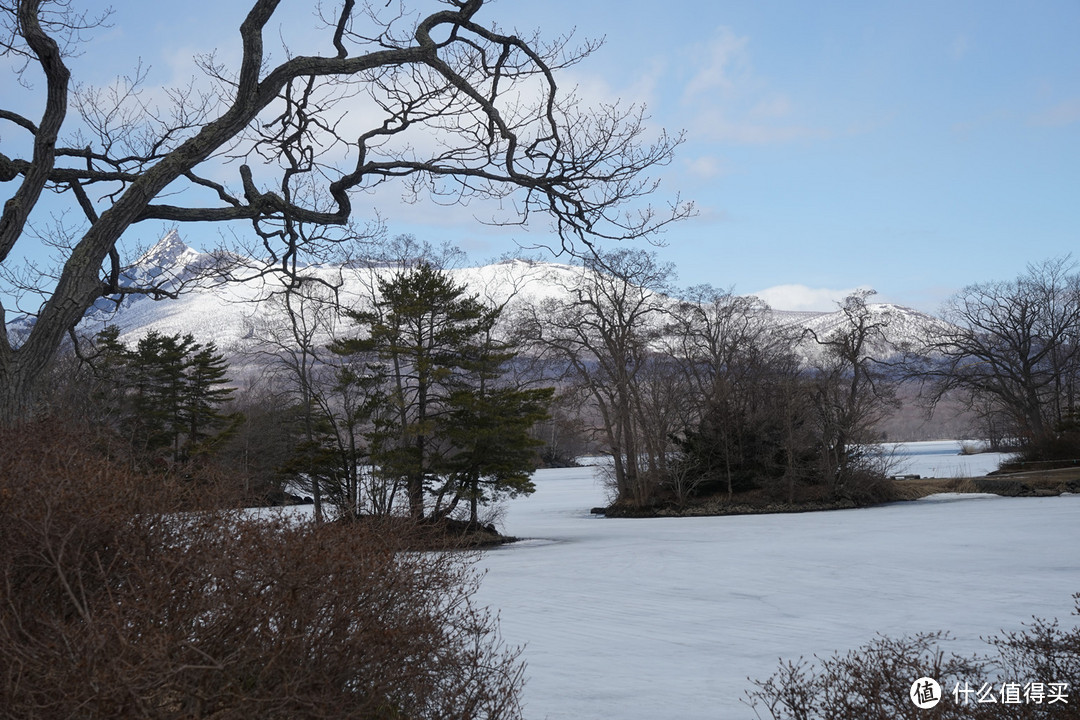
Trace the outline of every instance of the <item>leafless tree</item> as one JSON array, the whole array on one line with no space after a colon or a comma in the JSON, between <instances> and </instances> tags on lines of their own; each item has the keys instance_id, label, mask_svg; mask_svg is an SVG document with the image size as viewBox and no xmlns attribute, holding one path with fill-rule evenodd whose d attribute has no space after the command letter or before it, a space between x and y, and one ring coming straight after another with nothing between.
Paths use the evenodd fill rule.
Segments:
<instances>
[{"instance_id":1,"label":"leafless tree","mask_svg":"<svg viewBox=\"0 0 1080 720\"><path fill-rule=\"evenodd\" d=\"M378 418L373 416L372 397L377 393L384 374L374 356L361 354L342 355L333 351L333 345L348 333L343 317L345 309L357 309L369 300L367 287L377 273L370 260L357 267L311 268L298 273L282 286L258 299L261 312L251 326L257 342L249 352L258 366L287 401L287 407L279 408L280 422L293 424L298 441L293 460L284 465L292 479L313 495L316 520L322 521L324 503L328 503L341 515L354 518L364 511L380 515L390 514L399 489L398 484L374 471L368 462L367 437Z\"/></svg>"},{"instance_id":2,"label":"leafless tree","mask_svg":"<svg viewBox=\"0 0 1080 720\"><path fill-rule=\"evenodd\" d=\"M649 479L647 486L668 487L676 476L671 461L677 448L675 438L687 427L694 412L694 395L678 360L657 347L648 356L634 383L634 413L637 419L642 467L638 469Z\"/></svg>"},{"instance_id":3,"label":"leafless tree","mask_svg":"<svg viewBox=\"0 0 1080 720\"><path fill-rule=\"evenodd\" d=\"M788 503L796 503L796 490L804 482L813 477L804 460L808 453L807 449L814 446L816 439L816 429L812 421L813 409L811 396L807 389L807 379L800 359L790 352L775 357L767 378L770 387L775 415L779 422L780 436L780 446L783 452L784 466L781 478L781 487Z\"/></svg>"},{"instance_id":4,"label":"leafless tree","mask_svg":"<svg viewBox=\"0 0 1080 720\"><path fill-rule=\"evenodd\" d=\"M50 358L95 300L136 293L160 297L176 291L161 284L122 285L121 238L142 221L250 223L271 269L290 273L309 252L349 234L354 194L398 179L412 197L431 196L444 203L491 198L513 211L492 221L523 224L538 212L551 220L561 250L576 250L598 238L618 239L646 235L692 211L678 201L662 213L636 206L656 185L647 173L669 161L679 139L662 134L654 143L643 142L643 109L616 104L590 108L558 85L560 72L593 52L595 43L572 47L567 37L545 42L507 33L482 20L483 0L445 0L443 8L411 14L402 7L344 1L334 10L324 6L324 54L301 55L283 48L284 61L272 60L266 31L280 0L254 0L239 30L240 66L228 67L215 55L199 58L209 83L169 91L171 108L155 107L138 92L146 74L136 65L131 77L102 90L81 86L71 76L67 55L104 19L80 13L69 1L11 0L0 4L0 52L30 93L0 110L0 125L30 140L0 154L0 181L11 187L0 218L0 259L10 289L25 290L36 322L24 339L8 336L8 308L0 308L0 421L11 421L30 412L36 386ZM42 238L54 244L58 265L44 277L19 272L11 265L26 246ZM49 190L78 211L78 223L46 225L41 198ZM39 120L17 110L33 101L42 104ZM352 128L357 118L370 116L367 128ZM61 125L75 130L70 137L61 137ZM169 204L165 192L186 204Z\"/></svg>"},{"instance_id":5,"label":"leafless tree","mask_svg":"<svg viewBox=\"0 0 1080 720\"><path fill-rule=\"evenodd\" d=\"M297 277L278 292L274 292L261 301L274 309L252 327L257 342L250 352L278 386L284 390L297 410L300 425L299 432L303 444L309 451L320 445L318 425L329 415L327 386L331 383L332 368L326 362L331 353L325 347L333 338L338 312L332 287L310 278ZM305 472L297 472L297 476L305 479L312 494L316 521L323 521L324 479L310 468Z\"/></svg>"},{"instance_id":6,"label":"leafless tree","mask_svg":"<svg viewBox=\"0 0 1080 720\"><path fill-rule=\"evenodd\" d=\"M603 438L613 459L615 489L619 500L634 503L644 502L652 494L655 478L649 478L641 464L646 449L642 446L641 389L640 376L652 353L657 351L667 300L665 294L673 271L671 266L658 263L653 253L637 250L599 251L595 258L585 262L575 280L565 288L566 297L550 299L535 309L530 332L538 347L554 355L565 367L568 379L578 384L591 399L601 419Z\"/></svg>"},{"instance_id":7,"label":"leafless tree","mask_svg":"<svg viewBox=\"0 0 1080 720\"><path fill-rule=\"evenodd\" d=\"M733 469L745 459L749 449L743 447L751 433L752 415L767 415L771 405L759 390L767 383L772 386L775 379L766 377L776 354L788 351L768 316L768 308L756 298L739 296L707 286L697 286L686 291L686 300L679 305L669 328L669 352L679 359L689 390L682 402L692 409L692 417L685 427L692 433L707 432L718 445L717 452L696 459L697 471L706 476L723 476L729 497L735 489ZM711 459L720 462L723 467L713 467Z\"/></svg>"},{"instance_id":8,"label":"leafless tree","mask_svg":"<svg viewBox=\"0 0 1080 720\"><path fill-rule=\"evenodd\" d=\"M877 425L895 403L895 389L885 376L884 368L872 353L874 346L888 346L886 331L889 322L876 316L866 301L874 291L860 291L848 296L839 306L845 323L823 339L810 330L813 339L826 351L814 369L812 404L817 415L821 443L822 473L835 496L848 496L855 490L854 483L865 468L860 460L863 447L880 441Z\"/></svg>"},{"instance_id":9,"label":"leafless tree","mask_svg":"<svg viewBox=\"0 0 1080 720\"><path fill-rule=\"evenodd\" d=\"M925 338L917 363L909 366L909 375L919 378L936 401L950 393L963 395L996 436L1006 426L1025 444L1042 440L1077 407L1080 376L1080 277L1071 258L1060 258L1031 265L1014 280L982 283L966 287L947 301L941 314L948 326Z\"/></svg>"}]
</instances>

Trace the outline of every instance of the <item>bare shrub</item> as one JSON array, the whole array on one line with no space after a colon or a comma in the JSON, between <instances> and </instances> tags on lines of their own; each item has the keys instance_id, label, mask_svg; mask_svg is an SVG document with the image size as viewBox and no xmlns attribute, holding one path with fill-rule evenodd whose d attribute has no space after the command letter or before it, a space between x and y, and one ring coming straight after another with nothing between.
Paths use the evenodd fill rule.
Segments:
<instances>
[{"instance_id":1,"label":"bare shrub","mask_svg":"<svg viewBox=\"0 0 1080 720\"><path fill-rule=\"evenodd\" d=\"M753 709L758 719L787 720L870 720L921 719L948 720L1064 720L1080 718L1080 706L1073 695L1080 681L1080 628L1062 629L1057 621L1036 619L1022 631L1008 632L988 640L997 654L962 657L944 652L939 645L948 637L942 633L926 633L899 639L880 637L854 651L813 660L781 661L779 668L769 679L752 681L756 689L747 691L743 702ZM1027 702L1021 693L1016 702L1005 703L1000 696L1005 683L1023 686L1031 683L1063 685L1066 695L1065 702L1050 702L1049 694L1036 702ZM944 697L935 708L919 709L908 696L914 682L924 677L931 677L939 682ZM993 701L978 701L984 687L992 688ZM978 695L955 692L961 687ZM1080 614L1080 594L1074 596Z\"/></svg>"},{"instance_id":2,"label":"bare shrub","mask_svg":"<svg viewBox=\"0 0 1080 720\"><path fill-rule=\"evenodd\" d=\"M904 496L892 477L903 471L903 462L894 448L890 449L880 445L862 445L850 453L847 461L842 497L860 506L865 506L900 500Z\"/></svg>"},{"instance_id":3,"label":"bare shrub","mask_svg":"<svg viewBox=\"0 0 1080 720\"><path fill-rule=\"evenodd\" d=\"M671 493L675 507L682 511L696 494L706 478L699 470L700 464L695 457L686 455L669 464L661 487Z\"/></svg>"},{"instance_id":4,"label":"bare shrub","mask_svg":"<svg viewBox=\"0 0 1080 720\"><path fill-rule=\"evenodd\" d=\"M1074 696L1080 687L1080 626L1064 629L1057 619L1034 618L1022 631L1004 632L987 640L998 653L998 664L1002 669L1002 674L1014 678L1027 678L1067 684ZM1072 717L1080 717L1080 705L1075 697L1069 697ZM1075 603L1074 615L1080 615L1080 593L1073 596Z\"/></svg>"},{"instance_id":5,"label":"bare shrub","mask_svg":"<svg viewBox=\"0 0 1080 720\"><path fill-rule=\"evenodd\" d=\"M190 481L140 476L93 450L75 433L39 426L0 432L0 694L6 717L421 718L513 718L521 715L517 699L524 673L516 651L502 646L494 619L471 601L478 581L465 555L402 552L407 540L399 531L375 525L315 525L286 518L260 519L205 507L206 492L191 493Z\"/></svg>"},{"instance_id":6,"label":"bare shrub","mask_svg":"<svg viewBox=\"0 0 1080 720\"><path fill-rule=\"evenodd\" d=\"M944 686L951 680L962 680L980 674L985 668L980 662L944 654L936 645L944 636L940 633L927 633L900 639L880 637L859 649L812 662L800 658L797 662L782 661L779 670L765 681L753 681L757 689L746 693L746 702L758 716L778 720L812 720L820 718L847 718L863 720L892 720L924 718L959 718L968 716L948 713L949 706L943 704L931 711L921 710L912 703L908 695L911 685L920 678L928 676L937 679Z\"/></svg>"}]
</instances>

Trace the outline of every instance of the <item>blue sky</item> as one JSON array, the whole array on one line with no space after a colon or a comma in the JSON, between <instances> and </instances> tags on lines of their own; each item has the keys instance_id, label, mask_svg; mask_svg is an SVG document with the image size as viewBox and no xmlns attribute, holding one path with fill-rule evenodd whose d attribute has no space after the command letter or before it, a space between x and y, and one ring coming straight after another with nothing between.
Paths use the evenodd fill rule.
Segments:
<instances>
[{"instance_id":1,"label":"blue sky","mask_svg":"<svg viewBox=\"0 0 1080 720\"><path fill-rule=\"evenodd\" d=\"M487 20L524 31L538 27L548 37L573 30L581 38L605 38L605 46L565 77L588 99L621 99L648 104L652 127L687 133L674 163L662 171L661 203L676 192L698 204L698 216L667 231L657 255L676 266L680 286L708 283L746 293L762 291L776 307L831 309L835 300L856 287L875 287L881 299L933 311L947 295L970 283L1015 277L1028 263L1073 252L1080 237L1080 6L1076 0L1003 1L787 2L526 2L502 0L483 10ZM156 84L176 83L192 72L191 55L217 47L223 59L235 58L236 30L246 4L194 1L182 3L117 3L111 29L100 31L76 66L81 80L102 85L141 57ZM543 236L480 226L465 212L381 204L390 231L458 243L481 261ZM139 227L144 244L165 228ZM214 241L180 229L195 246ZM297 18L304 18L309 3L293 3Z\"/></svg>"},{"instance_id":2,"label":"blue sky","mask_svg":"<svg viewBox=\"0 0 1080 720\"><path fill-rule=\"evenodd\" d=\"M1014 276L1026 263L1074 251L1080 238L1080 47L1075 34L1080 24L1080 2L783 2L668 3L660 14L654 3L632 2L574 17L580 31L603 27L608 43L594 64L610 85L647 101L657 124L686 129L688 141L664 181L698 202L701 216L668 233L662 255L677 264L684 284L706 281L748 292L789 284L839 291L862 285L876 288L884 299L931 309L964 284ZM775 304L797 305L799 293L773 294ZM544 3L549 18L571 17Z\"/></svg>"}]
</instances>

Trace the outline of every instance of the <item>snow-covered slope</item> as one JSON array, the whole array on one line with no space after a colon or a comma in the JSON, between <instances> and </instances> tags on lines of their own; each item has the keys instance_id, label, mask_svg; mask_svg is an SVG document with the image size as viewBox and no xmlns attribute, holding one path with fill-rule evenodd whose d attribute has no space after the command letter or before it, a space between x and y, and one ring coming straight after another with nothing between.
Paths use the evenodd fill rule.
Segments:
<instances>
[{"instance_id":1,"label":"snow-covered slope","mask_svg":"<svg viewBox=\"0 0 1080 720\"><path fill-rule=\"evenodd\" d=\"M285 327L285 311L280 301L283 290L282 282L273 276L257 277L241 282L216 281L206 270L214 266L215 258L187 247L173 230L144 255L140 261L123 275L121 284L164 283L166 288L185 286L178 298L157 300L141 295L128 296L121 304L103 299L89 312L80 327L82 334L93 335L108 325L119 327L121 341L132 344L151 330L165 334L190 333L198 342L213 342L227 354L241 353L255 345L257 336L267 327ZM449 271L454 281L467 286L484 300L495 304L536 302L565 293L565 288L581 270L567 265L515 260L480 267L460 268ZM323 281L325 289L335 288L342 308L360 308L369 302L378 276L392 272L387 268L362 268L321 265L307 268L304 275ZM321 340L330 341L328 326ZM336 325L348 321L338 318L332 322Z\"/></svg>"},{"instance_id":2,"label":"snow-covered slope","mask_svg":"<svg viewBox=\"0 0 1080 720\"><path fill-rule=\"evenodd\" d=\"M133 343L152 329L164 334L191 333L199 342L214 342L220 350L234 356L252 348L263 328L284 323L281 304L267 299L281 292L280 283L272 278L260 278L241 283L204 281L191 284L193 278L207 275L207 269L219 264L219 258L193 250L184 243L176 231L171 231L123 275L122 283L164 282L168 286L190 285L177 299L157 300L141 296L130 296L121 304L101 300L88 315L80 329L91 336L108 324L120 327L122 341ZM550 298L568 297L568 289L585 270L579 267L554 263L514 260L478 267L451 269L452 278L492 303L535 303ZM322 265L310 267L306 272L338 288L339 300L346 306L361 306L370 297L376 274L391 272L387 269ZM906 307L890 304L871 304L873 321L887 323L888 345L874 348L877 355L891 355L895 346L916 340L926 327L940 321ZM771 313L777 324L811 329L822 340L844 324L842 312L795 312L778 310ZM800 347L804 357L813 358L819 351L809 334Z\"/></svg>"}]
</instances>

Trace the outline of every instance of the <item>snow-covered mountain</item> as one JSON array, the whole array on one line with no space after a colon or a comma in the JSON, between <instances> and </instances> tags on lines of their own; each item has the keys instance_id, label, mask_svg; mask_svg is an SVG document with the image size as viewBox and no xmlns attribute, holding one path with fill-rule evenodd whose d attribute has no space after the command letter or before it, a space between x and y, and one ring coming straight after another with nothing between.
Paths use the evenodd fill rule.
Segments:
<instances>
[{"instance_id":1,"label":"snow-covered mountain","mask_svg":"<svg viewBox=\"0 0 1080 720\"><path fill-rule=\"evenodd\" d=\"M140 258L134 266L123 274L122 282L129 284L145 283L170 277L182 281L193 269L203 266L208 256L194 250L183 242L177 230L173 229Z\"/></svg>"},{"instance_id":2,"label":"snow-covered mountain","mask_svg":"<svg viewBox=\"0 0 1080 720\"><path fill-rule=\"evenodd\" d=\"M198 342L213 342L229 356L248 355L268 328L284 326L284 310L279 299L282 287L279 281L269 276L241 282L191 281L214 273L206 271L221 265L221 257L195 251L184 243L174 229L123 275L122 284L137 284L151 281L171 286L191 284L177 299L157 300L138 295L128 296L122 304L100 300L79 328L84 333L91 336L109 324L119 327L122 341L133 344L151 329L164 334L191 333ZM455 282L463 284L490 302L514 304L568 296L568 289L585 270L579 267L554 263L514 260L478 267L460 268L449 271ZM337 288L339 302L347 307L358 307L371 296L376 274L390 272L387 268L351 267L320 265L307 268L307 273ZM886 323L890 346L914 342L923 332L941 321L912 309L892 304L869 304L873 321ZM777 324L809 329L822 339L842 326L844 319L842 312L777 311L771 313ZM348 321L334 317L323 317L317 333L329 340L330 333ZM808 334L800 349L805 357L812 358L820 352ZM895 351L888 346L876 347L875 354L888 355Z\"/></svg>"},{"instance_id":3,"label":"snow-covered mountain","mask_svg":"<svg viewBox=\"0 0 1080 720\"><path fill-rule=\"evenodd\" d=\"M907 348L918 347L929 333L938 334L948 326L942 320L905 306L888 303L868 303L866 307L870 314L867 323L882 326L884 341L876 333L869 339L870 354L879 359L885 359ZM812 337L824 340L845 326L847 320L843 312L839 310L831 312L784 311L775 310L771 313L779 324L811 331L804 340L801 348L805 359L816 358L822 351Z\"/></svg>"},{"instance_id":4,"label":"snow-covered mountain","mask_svg":"<svg viewBox=\"0 0 1080 720\"><path fill-rule=\"evenodd\" d=\"M110 300L100 300L87 315L78 330L89 337L110 325L120 328L120 340L132 345L150 330L164 334L189 333L200 343L214 342L225 354L235 355L250 351L267 329L286 327L286 312L282 304L283 280L273 275L261 277L251 272L251 279L229 283L215 277L214 266L220 264L218 257L190 249L173 230L122 275L121 284L164 283L165 288L186 286L176 299L157 300L141 295L131 295L118 304ZM561 294L582 269L564 265L515 260L479 267L450 269L454 282L465 285L490 303L535 302ZM307 267L303 274L324 284L311 287L328 295L334 287L339 305L345 308L363 308L370 300L378 276L392 272L390 267L349 267L324 264ZM349 321L339 317L319 317L316 340L329 342L331 334ZM238 264L253 267L258 263L248 262Z\"/></svg>"}]
</instances>

